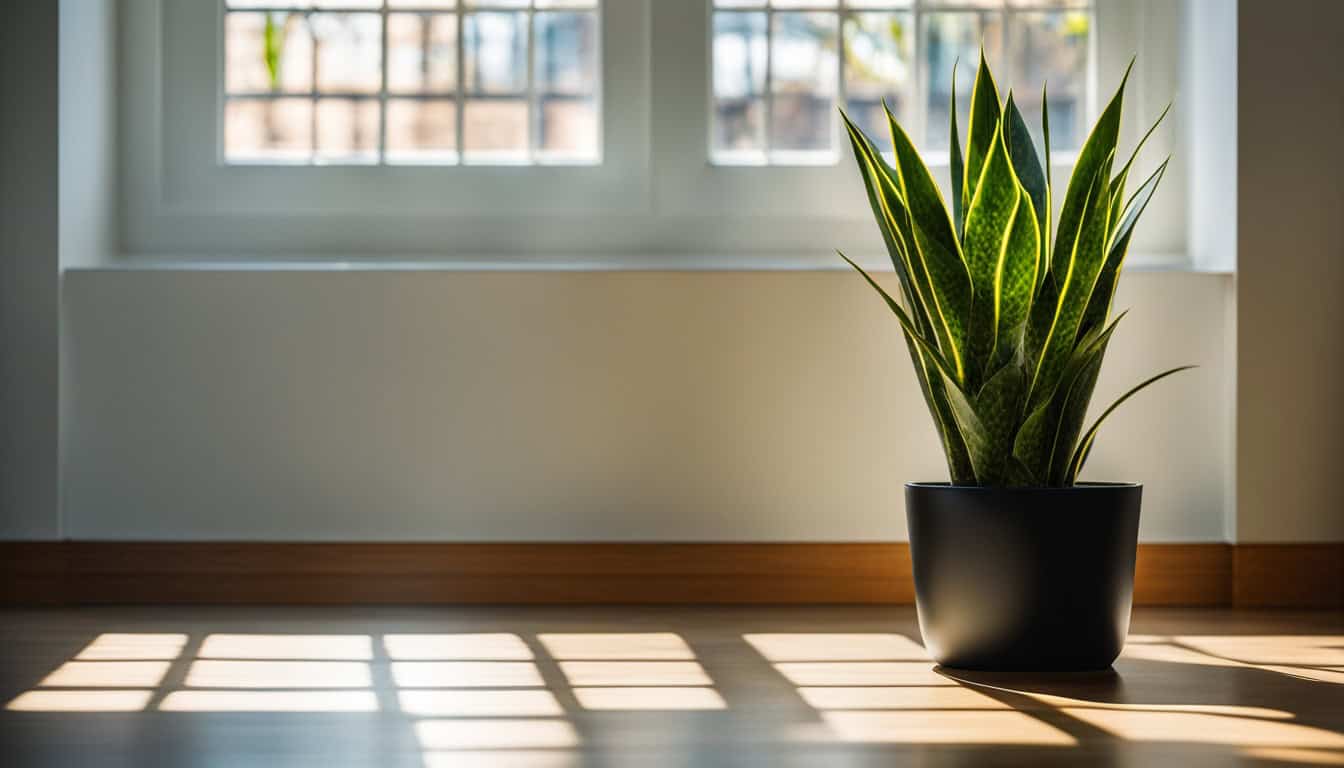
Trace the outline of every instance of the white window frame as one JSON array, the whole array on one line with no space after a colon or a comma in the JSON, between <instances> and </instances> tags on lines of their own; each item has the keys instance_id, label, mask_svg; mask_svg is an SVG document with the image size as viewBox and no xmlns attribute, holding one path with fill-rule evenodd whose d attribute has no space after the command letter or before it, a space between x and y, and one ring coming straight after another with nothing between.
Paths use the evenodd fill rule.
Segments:
<instances>
[{"instance_id":1,"label":"white window frame","mask_svg":"<svg viewBox=\"0 0 1344 768\"><path fill-rule=\"evenodd\" d=\"M218 261L248 264L306 261L384 265L407 262L490 268L838 268L835 247L877 266L885 261L860 182L842 147L837 163L824 166L716 166L709 161L711 0L602 0L603 163L592 166L219 166L216 149L220 16L217 0L122 0L119 115L123 253L134 259ZM1166 0L1096 0L1098 94L1105 99L1134 52L1140 59L1131 83L1121 143L1130 146L1178 89L1180 10ZM1148 214L1134 249L1175 263L1185 243L1185 188L1183 154L1177 150L1160 201ZM1144 153L1155 161L1176 149L1182 133L1170 128L1153 139ZM1070 167L1057 157L1053 168L1057 185L1066 182Z\"/></svg>"}]
</instances>

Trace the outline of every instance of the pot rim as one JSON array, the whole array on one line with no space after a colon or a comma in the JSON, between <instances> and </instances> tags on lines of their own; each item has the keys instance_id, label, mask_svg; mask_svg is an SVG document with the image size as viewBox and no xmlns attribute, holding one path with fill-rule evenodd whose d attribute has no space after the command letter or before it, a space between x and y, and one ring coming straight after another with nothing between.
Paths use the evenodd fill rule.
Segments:
<instances>
[{"instance_id":1,"label":"pot rim","mask_svg":"<svg viewBox=\"0 0 1344 768\"><path fill-rule=\"evenodd\" d=\"M1108 490L1142 488L1142 483L1126 482L1081 482L1071 486L1020 486L1016 487L956 485L945 481L914 481L905 483L905 487L909 489L952 490L966 492L1001 493L1026 493L1030 492L1075 493L1095 492Z\"/></svg>"}]
</instances>

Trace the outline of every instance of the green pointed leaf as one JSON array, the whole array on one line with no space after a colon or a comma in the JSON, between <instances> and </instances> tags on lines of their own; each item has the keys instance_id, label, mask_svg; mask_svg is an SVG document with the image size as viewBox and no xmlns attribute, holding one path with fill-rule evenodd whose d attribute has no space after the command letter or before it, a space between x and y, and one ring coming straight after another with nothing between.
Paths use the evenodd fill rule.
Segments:
<instances>
[{"instance_id":1,"label":"green pointed leaf","mask_svg":"<svg viewBox=\"0 0 1344 768\"><path fill-rule=\"evenodd\" d=\"M1133 150L1130 157L1111 183L1110 195L1112 200L1112 206L1109 231L1116 232L1116 224L1121 214L1122 209L1120 204L1124 199L1124 191L1129 173L1140 151L1161 123L1173 106L1169 102L1168 105L1145 133Z\"/></svg>"},{"instance_id":2,"label":"green pointed leaf","mask_svg":"<svg viewBox=\"0 0 1344 768\"><path fill-rule=\"evenodd\" d=\"M950 166L949 171L952 188L953 222L956 235L962 237L964 230L964 212L966 208L963 189L965 181L963 157L957 121L956 86L958 59L954 64L951 87L950 108Z\"/></svg>"},{"instance_id":3,"label":"green pointed leaf","mask_svg":"<svg viewBox=\"0 0 1344 768\"><path fill-rule=\"evenodd\" d=\"M983 168L997 139L1001 114L998 91L982 50L971 96L964 176L964 185L962 189L963 207L969 213L970 201L974 199ZM956 106L954 102L952 108L955 115Z\"/></svg>"},{"instance_id":4,"label":"green pointed leaf","mask_svg":"<svg viewBox=\"0 0 1344 768\"><path fill-rule=\"evenodd\" d=\"M967 347L967 390L975 391L990 368L999 323L998 282L1018 206L1020 187L1014 174L1001 134L996 130L967 215L965 256L972 287L972 298L969 339Z\"/></svg>"},{"instance_id":5,"label":"green pointed leaf","mask_svg":"<svg viewBox=\"0 0 1344 768\"><path fill-rule=\"evenodd\" d=\"M1167 167L1165 160L1136 192L1125 209L1126 213L1119 225L1109 249L1106 262L1097 279L1079 330L1080 335L1103 324L1109 314L1135 224L1153 195Z\"/></svg>"},{"instance_id":6,"label":"green pointed leaf","mask_svg":"<svg viewBox=\"0 0 1344 768\"><path fill-rule=\"evenodd\" d=\"M842 118L850 140L871 207L904 293L909 301L914 321L923 335L930 335L931 328L923 299L924 290L912 283L909 249L913 247L902 229L902 224L907 218L894 172L864 133L841 111Z\"/></svg>"},{"instance_id":7,"label":"green pointed leaf","mask_svg":"<svg viewBox=\"0 0 1344 768\"><path fill-rule=\"evenodd\" d=\"M1042 91L1042 123L1044 158L1044 166L1046 178L1046 186L1045 209L1043 213L1043 218L1045 223L1042 239L1042 264L1038 272L1038 283L1043 282L1046 274L1050 271L1050 256L1053 252L1053 233L1052 229L1053 209L1053 191L1047 89L1047 85L1043 82Z\"/></svg>"},{"instance_id":8,"label":"green pointed leaf","mask_svg":"<svg viewBox=\"0 0 1344 768\"><path fill-rule=\"evenodd\" d=\"M1019 424L1025 395L1026 377L1017 365L1009 364L990 377L977 396L975 407L986 444L982 449L979 457L973 452L971 457L978 481L983 485L999 485L1005 481L1007 469L1006 462L1012 451L1015 434Z\"/></svg>"},{"instance_id":9,"label":"green pointed leaf","mask_svg":"<svg viewBox=\"0 0 1344 768\"><path fill-rule=\"evenodd\" d=\"M896 317L909 338L913 340L938 370L955 382L957 380L955 369L945 360L932 341L921 336L900 304L893 298L864 270L842 253L838 252L841 258L860 274L868 283L884 300Z\"/></svg>"},{"instance_id":10,"label":"green pointed leaf","mask_svg":"<svg viewBox=\"0 0 1344 768\"><path fill-rule=\"evenodd\" d=\"M921 296L940 348L954 369L958 385L964 381L964 358L971 293L970 281L957 239L937 185L906 133L888 111L896 160L895 168L902 198L905 202L906 217L902 224L910 234L909 242L914 245L909 250L912 282L925 291Z\"/></svg>"},{"instance_id":11,"label":"green pointed leaf","mask_svg":"<svg viewBox=\"0 0 1344 768\"><path fill-rule=\"evenodd\" d=\"M1010 91L1004 114L1004 138L1014 170L1024 190L1029 197L1036 216L1036 224L1039 233L1046 233L1048 226L1048 181L1026 124Z\"/></svg>"},{"instance_id":12,"label":"green pointed leaf","mask_svg":"<svg viewBox=\"0 0 1344 768\"><path fill-rule=\"evenodd\" d=\"M1198 367L1191 365L1186 365L1167 370L1152 377L1142 382L1125 393L1107 408L1087 431L1075 451L1069 466L1067 481L1070 485L1075 481L1085 462L1097 433L1106 418L1122 404L1131 397L1152 384L1160 380L1176 373Z\"/></svg>"},{"instance_id":13,"label":"green pointed leaf","mask_svg":"<svg viewBox=\"0 0 1344 768\"><path fill-rule=\"evenodd\" d=\"M1099 367L1105 346L1118 323L1118 319L1105 329L1101 329L1083 339L1072 352L1062 377L1062 393L1034 408L1015 438L1013 453L1042 484L1051 484L1050 471L1060 424L1065 415L1068 393L1076 381L1094 360Z\"/></svg>"},{"instance_id":14,"label":"green pointed leaf","mask_svg":"<svg viewBox=\"0 0 1344 768\"><path fill-rule=\"evenodd\" d=\"M1031 198L1024 192L1019 197L1017 210L996 278L995 287L999 312L993 359L993 366L1002 366L1019 354L1023 344L1023 335L1035 292L1042 251L1038 222Z\"/></svg>"},{"instance_id":15,"label":"green pointed leaf","mask_svg":"<svg viewBox=\"0 0 1344 768\"><path fill-rule=\"evenodd\" d=\"M1083 204L1086 212L1077 236L1073 241L1074 246L1059 273L1059 295L1039 359L1035 361L1029 400L1031 409L1052 398L1076 339L1078 329L1098 275L1104 265L1106 230L1109 212L1109 160L1104 160L1097 168Z\"/></svg>"},{"instance_id":16,"label":"green pointed leaf","mask_svg":"<svg viewBox=\"0 0 1344 768\"><path fill-rule=\"evenodd\" d=\"M1061 213L1050 268L1054 272L1062 276L1066 270L1082 228L1084 219L1092 207L1088 201L1098 198L1092 189L1097 172L1106 166L1105 182L1109 188L1109 166L1113 158L1118 139L1124 90L1129 73L1128 68L1119 88L1097 122L1080 152L1067 188Z\"/></svg>"}]
</instances>

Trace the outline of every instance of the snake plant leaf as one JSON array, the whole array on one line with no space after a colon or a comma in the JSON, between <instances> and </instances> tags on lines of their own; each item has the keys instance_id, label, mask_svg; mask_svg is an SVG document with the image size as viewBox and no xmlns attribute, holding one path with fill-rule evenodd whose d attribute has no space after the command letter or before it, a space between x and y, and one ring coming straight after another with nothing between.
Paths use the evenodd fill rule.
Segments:
<instances>
[{"instance_id":1,"label":"snake plant leaf","mask_svg":"<svg viewBox=\"0 0 1344 768\"><path fill-rule=\"evenodd\" d=\"M281 25L277 24L273 13L266 13L263 31L263 58L269 85L272 92L280 89L281 66L284 42L284 32Z\"/></svg>"},{"instance_id":2,"label":"snake plant leaf","mask_svg":"<svg viewBox=\"0 0 1344 768\"><path fill-rule=\"evenodd\" d=\"M1123 314L1099 334L1093 333L1079 345L1082 350L1081 364L1061 398L1048 467L1047 481L1049 485L1063 485L1075 444L1081 431L1110 338Z\"/></svg>"},{"instance_id":3,"label":"snake plant leaf","mask_svg":"<svg viewBox=\"0 0 1344 768\"><path fill-rule=\"evenodd\" d=\"M1069 182L1059 218L1050 269L1061 276L1060 283L1063 287L1062 275L1066 272L1086 216L1092 207L1088 201L1098 199L1091 189L1096 175L1103 165L1107 166L1106 179L1109 183L1109 168L1117 145L1125 85L1133 64L1132 60L1119 87L1082 147Z\"/></svg>"},{"instance_id":4,"label":"snake plant leaf","mask_svg":"<svg viewBox=\"0 0 1344 768\"><path fill-rule=\"evenodd\" d=\"M900 222L905 220L904 204L895 179L895 172L857 126L841 110L841 115L849 137L871 207L894 268L914 315L914 319L922 334L929 335L930 329L920 293L916 290L911 281L908 243L902 231Z\"/></svg>"},{"instance_id":5,"label":"snake plant leaf","mask_svg":"<svg viewBox=\"0 0 1344 768\"><path fill-rule=\"evenodd\" d=\"M1046 173L1042 166L1023 116L1018 108L1010 91L1004 111L1003 129L1004 139L1014 169L1023 188L1030 198L1037 221L1037 230L1043 234L1048 230L1050 215L1048 208L1048 182Z\"/></svg>"},{"instance_id":6,"label":"snake plant leaf","mask_svg":"<svg viewBox=\"0 0 1344 768\"><path fill-rule=\"evenodd\" d=\"M1015 363L1003 367L990 377L976 397L975 409L985 442L979 456L972 450L971 458L980 485L1000 485L1005 482L1007 471L1006 462L1011 454L1025 395L1026 378L1021 369ZM973 447L968 439L968 449Z\"/></svg>"},{"instance_id":7,"label":"snake plant leaf","mask_svg":"<svg viewBox=\"0 0 1344 768\"><path fill-rule=\"evenodd\" d=\"M998 306L998 325L992 357L992 366L1002 366L1020 355L1025 328L1035 291L1043 250L1036 214L1031 197L1023 190L1019 196L1017 209L995 282L996 301Z\"/></svg>"},{"instance_id":8,"label":"snake plant leaf","mask_svg":"<svg viewBox=\"0 0 1344 768\"><path fill-rule=\"evenodd\" d=\"M1069 256L1060 275L1059 296L1040 356L1034 363L1034 371L1029 389L1029 403L1033 409L1053 395L1077 336L1077 332L1097 278L1105 262L1106 227L1109 215L1109 174L1111 153L1096 169L1088 192L1083 204L1086 210Z\"/></svg>"},{"instance_id":9,"label":"snake plant leaf","mask_svg":"<svg viewBox=\"0 0 1344 768\"><path fill-rule=\"evenodd\" d=\"M1005 464L1005 477L1004 484L1008 487L1038 487L1040 483L1023 463L1010 453Z\"/></svg>"},{"instance_id":10,"label":"snake plant leaf","mask_svg":"<svg viewBox=\"0 0 1344 768\"><path fill-rule=\"evenodd\" d=\"M1067 484L1074 483L1084 464L1096 435L1106 418L1122 404L1131 397L1152 384L1174 374L1198 367L1193 365L1186 365L1170 369L1156 375L1144 381L1132 388L1120 397L1106 409L1102 413L1087 431L1075 450L1066 479Z\"/></svg>"},{"instance_id":11,"label":"snake plant leaf","mask_svg":"<svg viewBox=\"0 0 1344 768\"><path fill-rule=\"evenodd\" d=\"M996 129L967 213L965 257L972 288L970 327L967 349L967 367L966 389L976 391L990 367L999 323L999 281L1018 209L1020 186L1010 161L1001 131Z\"/></svg>"},{"instance_id":12,"label":"snake plant leaf","mask_svg":"<svg viewBox=\"0 0 1344 768\"><path fill-rule=\"evenodd\" d=\"M982 176L982 170L998 139L1001 116L1000 101L996 85L981 48L980 60L971 95L964 176L964 184L961 190L963 209L969 211L970 205L977 192L977 186ZM953 102L952 109L955 115L956 106Z\"/></svg>"},{"instance_id":13,"label":"snake plant leaf","mask_svg":"<svg viewBox=\"0 0 1344 768\"><path fill-rule=\"evenodd\" d=\"M1012 454L1026 466L1037 479L1048 484L1060 423L1064 417L1069 397L1075 383L1093 361L1099 362L1104 353L1105 346L1121 318L1117 318L1110 326L1090 334L1073 349L1062 376L1062 384L1056 395L1033 409L1014 439ZM1090 393L1092 384L1085 388Z\"/></svg>"},{"instance_id":14,"label":"snake plant leaf","mask_svg":"<svg viewBox=\"0 0 1344 768\"><path fill-rule=\"evenodd\" d=\"M904 130L888 110L887 115L891 129L898 181L906 212L906 224L913 246L909 252L913 282L920 288L928 288L922 299L941 349L955 372L955 382L962 385L965 375L964 360L971 295L971 284L959 243L938 187Z\"/></svg>"},{"instance_id":15,"label":"snake plant leaf","mask_svg":"<svg viewBox=\"0 0 1344 768\"><path fill-rule=\"evenodd\" d=\"M1140 187L1125 207L1126 214L1121 221L1108 250L1107 261L1098 277L1079 329L1080 335L1104 323L1110 311L1135 224L1150 200L1164 174L1168 161L1164 161L1154 173Z\"/></svg>"},{"instance_id":16,"label":"snake plant leaf","mask_svg":"<svg viewBox=\"0 0 1344 768\"><path fill-rule=\"evenodd\" d=\"M951 86L951 91L949 111L950 117L950 165L949 172L952 189L953 220L956 236L963 237L965 203L963 196L965 170L957 120L956 86L959 59L954 62Z\"/></svg>"},{"instance_id":17,"label":"snake plant leaf","mask_svg":"<svg viewBox=\"0 0 1344 768\"><path fill-rule=\"evenodd\" d=\"M1038 281L1043 282L1045 276L1049 271L1049 264L1050 256L1053 252L1052 226L1053 208L1053 192L1048 105L1047 83L1042 84L1042 126L1044 157L1044 166L1046 178L1046 191L1044 215L1045 225L1042 238L1042 258L1045 262L1039 270Z\"/></svg>"},{"instance_id":18,"label":"snake plant leaf","mask_svg":"<svg viewBox=\"0 0 1344 768\"><path fill-rule=\"evenodd\" d=\"M1115 233L1117 222L1122 212L1122 208L1120 204L1124 199L1124 192L1128 177L1134 163L1143 147L1159 126L1171 109L1172 104L1170 102L1156 120L1145 133L1135 147L1126 163L1112 181L1110 192L1112 203L1112 210L1110 216L1110 232Z\"/></svg>"},{"instance_id":19,"label":"snake plant leaf","mask_svg":"<svg viewBox=\"0 0 1344 768\"><path fill-rule=\"evenodd\" d=\"M942 374L954 382L958 381L957 375L952 365L944 359L934 342L922 336L899 303L864 270L842 253L837 252L843 260L856 270L883 299L894 314L908 337L916 343L927 357Z\"/></svg>"}]
</instances>

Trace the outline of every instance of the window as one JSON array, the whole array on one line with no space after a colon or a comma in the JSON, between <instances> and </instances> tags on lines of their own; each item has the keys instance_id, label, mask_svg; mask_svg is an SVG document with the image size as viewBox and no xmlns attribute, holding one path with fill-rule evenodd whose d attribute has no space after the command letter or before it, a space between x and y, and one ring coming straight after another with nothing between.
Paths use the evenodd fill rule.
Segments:
<instances>
[{"instance_id":1,"label":"window","mask_svg":"<svg viewBox=\"0 0 1344 768\"><path fill-rule=\"evenodd\" d=\"M1129 147L1174 96L1180 80L1182 5L1164 0L772 0L478 0L130 0L119 4L121 167L144 170L122 176L121 230L127 253L233 261L440 261L486 265L794 268L835 267L834 248L870 264L882 263L881 249L835 113L841 104L879 140L886 134L880 106L884 97L924 151L939 182L948 185L945 154L951 62L961 58L958 93L964 120L981 33L1003 90L1012 87L1030 123L1037 121L1040 81L1049 79L1054 177L1064 179L1089 121L1137 51L1121 139ZM1136 251L1174 255L1184 249L1184 152L1179 151L1163 185L1164 205L1147 213ZM1149 158L1175 150L1180 134L1166 127L1149 144ZM269 127L267 114L286 109L299 115Z\"/></svg>"},{"instance_id":2,"label":"window","mask_svg":"<svg viewBox=\"0 0 1344 768\"><path fill-rule=\"evenodd\" d=\"M376 164L455 164L593 163L599 156L600 118L598 0L286 0L227 0L224 21L224 61L223 156L228 163Z\"/></svg>"},{"instance_id":3,"label":"window","mask_svg":"<svg viewBox=\"0 0 1344 768\"><path fill-rule=\"evenodd\" d=\"M890 149L883 100L925 150L947 150L953 63L959 60L958 125L965 130L972 82L981 44L1006 88L1019 81L1025 88L1014 96L1026 114L1040 113L1040 83L1049 81L1052 148L1076 151L1085 135L1093 58L1090 54L1092 13L1089 3L1060 0L714 0L712 31L712 100L711 159L718 164L799 164L835 162L840 145L836 107L843 104L852 116L885 149Z\"/></svg>"}]
</instances>

